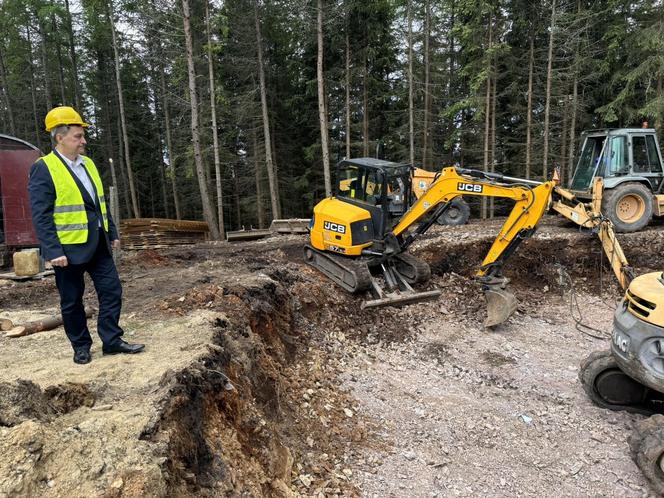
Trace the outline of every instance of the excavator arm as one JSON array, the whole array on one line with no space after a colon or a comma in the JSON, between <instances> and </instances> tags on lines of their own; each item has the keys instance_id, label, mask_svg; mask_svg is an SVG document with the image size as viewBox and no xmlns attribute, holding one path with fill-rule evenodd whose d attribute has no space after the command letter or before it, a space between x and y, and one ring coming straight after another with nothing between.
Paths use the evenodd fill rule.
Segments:
<instances>
[{"instance_id":1,"label":"excavator arm","mask_svg":"<svg viewBox=\"0 0 664 498\"><path fill-rule=\"evenodd\" d=\"M512 199L515 204L477 272L478 277L498 276L503 263L511 255L522 240L531 235L549 205L551 192L554 187L554 182L540 183L472 170L459 169L451 167L443 169L440 175L402 218L392 231L395 236L404 236L407 230L424 218L429 213L433 213L432 220L440 215L454 198L464 195ZM431 223L425 223L412 234L406 235L402 246L403 250L430 227Z\"/></svg>"},{"instance_id":2,"label":"excavator arm","mask_svg":"<svg viewBox=\"0 0 664 498\"><path fill-rule=\"evenodd\" d=\"M593 194L591 203L586 204L578 200L572 192L558 186L554 187L555 198L552 203L552 208L561 215L582 227L593 231L598 235L605 253L616 277L623 290L627 289L634 276L633 269L629 264L616 237L613 225L610 220L601 214L601 207L603 188L603 182L601 177L595 177L592 189Z\"/></svg>"},{"instance_id":3,"label":"excavator arm","mask_svg":"<svg viewBox=\"0 0 664 498\"><path fill-rule=\"evenodd\" d=\"M537 224L549 206L554 183L550 181L541 183L473 170L456 169L452 167L443 169L438 177L427 190L411 207L391 232L397 240L401 240L400 250L405 251L407 247L430 227L436 218L442 214L454 198L463 195L510 199L514 201L514 206L499 232L476 274L484 289L487 300L487 315L486 326L496 325L506 320L516 308L516 298L505 288L509 281L502 274L502 268L505 262L523 240L534 233ZM412 234L407 233L410 228L425 218L428 214L432 214L427 221L421 224Z\"/></svg>"}]
</instances>

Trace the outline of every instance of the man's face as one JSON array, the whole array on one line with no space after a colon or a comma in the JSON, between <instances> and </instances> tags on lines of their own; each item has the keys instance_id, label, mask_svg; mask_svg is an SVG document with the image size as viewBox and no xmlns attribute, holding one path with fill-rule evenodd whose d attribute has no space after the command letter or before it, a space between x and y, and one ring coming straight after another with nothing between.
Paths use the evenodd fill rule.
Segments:
<instances>
[{"instance_id":1,"label":"man's face","mask_svg":"<svg viewBox=\"0 0 664 498\"><path fill-rule=\"evenodd\" d=\"M83 127L71 125L65 135L58 135L58 148L63 153L70 156L74 156L85 153L85 147L86 143L85 134Z\"/></svg>"}]
</instances>

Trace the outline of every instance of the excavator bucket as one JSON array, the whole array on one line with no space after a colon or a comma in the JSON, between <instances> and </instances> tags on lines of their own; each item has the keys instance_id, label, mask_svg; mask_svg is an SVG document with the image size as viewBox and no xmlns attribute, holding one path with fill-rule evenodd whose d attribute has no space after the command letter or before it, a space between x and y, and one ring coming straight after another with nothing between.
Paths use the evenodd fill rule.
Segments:
<instances>
[{"instance_id":1,"label":"excavator bucket","mask_svg":"<svg viewBox=\"0 0 664 498\"><path fill-rule=\"evenodd\" d=\"M517 305L516 297L510 292L500 286L490 286L485 289L485 294L487 302L487 317L484 323L484 327L492 327L500 324L506 321L516 309Z\"/></svg>"},{"instance_id":2,"label":"excavator bucket","mask_svg":"<svg viewBox=\"0 0 664 498\"><path fill-rule=\"evenodd\" d=\"M441 293L439 289L419 292L414 290L409 282L418 282L428 280L430 275L430 269L426 263L411 256L407 257L401 255L399 261L401 265L397 265L395 260L382 265L382 276L385 282L387 290L382 287L375 278L371 277L371 293L374 299L362 302L361 309L389 306L399 306L437 298ZM404 274L400 273L399 267Z\"/></svg>"},{"instance_id":3,"label":"excavator bucket","mask_svg":"<svg viewBox=\"0 0 664 498\"><path fill-rule=\"evenodd\" d=\"M361 305L361 309L389 306L399 306L436 298L441 294L441 290L418 292L414 291L398 291L391 293L384 293L381 298L363 301Z\"/></svg>"}]
</instances>

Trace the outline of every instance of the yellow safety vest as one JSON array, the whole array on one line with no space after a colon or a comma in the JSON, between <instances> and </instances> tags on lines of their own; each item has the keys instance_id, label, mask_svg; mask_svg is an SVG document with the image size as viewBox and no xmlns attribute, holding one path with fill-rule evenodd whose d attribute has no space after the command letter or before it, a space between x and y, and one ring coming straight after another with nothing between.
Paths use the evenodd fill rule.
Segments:
<instances>
[{"instance_id":1,"label":"yellow safety vest","mask_svg":"<svg viewBox=\"0 0 664 498\"><path fill-rule=\"evenodd\" d=\"M51 153L41 158L47 166L55 187L56 197L53 215L58 238L62 244L82 244L88 241L88 217L84 205L82 194L71 173L60 158L53 151ZM103 186L99 173L93 161L86 156L82 156L84 166L93 182L100 205L103 221L104 230L108 233L108 219Z\"/></svg>"}]
</instances>

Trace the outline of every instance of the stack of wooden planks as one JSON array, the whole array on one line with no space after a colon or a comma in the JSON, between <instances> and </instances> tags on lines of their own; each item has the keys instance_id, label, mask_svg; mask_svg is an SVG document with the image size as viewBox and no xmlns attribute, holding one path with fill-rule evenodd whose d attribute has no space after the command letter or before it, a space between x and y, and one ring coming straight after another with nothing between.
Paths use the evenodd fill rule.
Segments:
<instances>
[{"instance_id":1,"label":"stack of wooden planks","mask_svg":"<svg viewBox=\"0 0 664 498\"><path fill-rule=\"evenodd\" d=\"M149 218L124 219L120 223L120 238L122 242L122 247L126 249L149 249L162 248L179 245L193 244L209 240L209 231L207 222Z\"/></svg>"}]
</instances>

